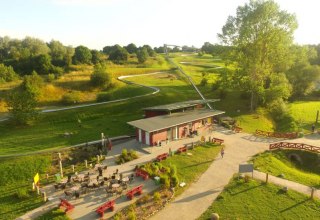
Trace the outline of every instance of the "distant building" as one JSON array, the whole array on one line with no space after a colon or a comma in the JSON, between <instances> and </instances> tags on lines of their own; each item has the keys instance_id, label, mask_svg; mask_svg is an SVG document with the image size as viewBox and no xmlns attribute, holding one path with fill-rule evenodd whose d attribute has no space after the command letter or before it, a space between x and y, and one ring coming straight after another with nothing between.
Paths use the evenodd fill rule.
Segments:
<instances>
[{"instance_id":1,"label":"distant building","mask_svg":"<svg viewBox=\"0 0 320 220\"><path fill-rule=\"evenodd\" d=\"M223 114L223 111L214 110L206 108L206 104L210 102L214 102L219 100L192 100L190 101L182 102L146 108L144 109L145 113L145 118L139 120L128 122L128 124L136 128L136 138L140 143L153 146L162 144L164 142L186 138L196 134L202 135L201 134L212 127L214 117Z\"/></svg>"}]
</instances>

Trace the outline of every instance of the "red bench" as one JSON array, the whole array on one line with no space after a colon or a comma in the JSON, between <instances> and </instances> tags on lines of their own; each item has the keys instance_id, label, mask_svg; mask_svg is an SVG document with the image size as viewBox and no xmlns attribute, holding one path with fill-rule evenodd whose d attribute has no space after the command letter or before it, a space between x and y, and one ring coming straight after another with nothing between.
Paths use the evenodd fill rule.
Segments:
<instances>
[{"instance_id":1,"label":"red bench","mask_svg":"<svg viewBox=\"0 0 320 220\"><path fill-rule=\"evenodd\" d=\"M126 193L128 199L132 200L135 194L141 195L142 193L142 189L143 185L140 185L128 191L127 194Z\"/></svg>"},{"instance_id":2,"label":"red bench","mask_svg":"<svg viewBox=\"0 0 320 220\"><path fill-rule=\"evenodd\" d=\"M212 137L212 142L215 143L219 144L220 145L225 142L224 141L223 139L213 138Z\"/></svg>"},{"instance_id":3,"label":"red bench","mask_svg":"<svg viewBox=\"0 0 320 220\"><path fill-rule=\"evenodd\" d=\"M140 176L145 180L147 180L149 178L149 174L145 171L141 169L137 169L136 172L136 176Z\"/></svg>"},{"instance_id":4,"label":"red bench","mask_svg":"<svg viewBox=\"0 0 320 220\"><path fill-rule=\"evenodd\" d=\"M65 213L67 213L73 210L74 208L75 207L71 204L65 199L60 198L60 202L59 207L60 209L65 208Z\"/></svg>"},{"instance_id":5,"label":"red bench","mask_svg":"<svg viewBox=\"0 0 320 220\"><path fill-rule=\"evenodd\" d=\"M170 155L167 153L163 153L165 154L161 154L156 157L156 160L159 161L164 160Z\"/></svg>"},{"instance_id":6,"label":"red bench","mask_svg":"<svg viewBox=\"0 0 320 220\"><path fill-rule=\"evenodd\" d=\"M242 128L237 126L234 126L233 129L234 132L238 133L242 131Z\"/></svg>"},{"instance_id":7,"label":"red bench","mask_svg":"<svg viewBox=\"0 0 320 220\"><path fill-rule=\"evenodd\" d=\"M109 209L112 211L114 211L115 200L111 200L113 201L109 201L105 203L99 207L98 208L96 211L102 218L104 216L104 212Z\"/></svg>"},{"instance_id":8,"label":"red bench","mask_svg":"<svg viewBox=\"0 0 320 220\"><path fill-rule=\"evenodd\" d=\"M183 147L181 147L177 149L177 153L187 152L185 151L187 151L187 147L185 146Z\"/></svg>"}]
</instances>

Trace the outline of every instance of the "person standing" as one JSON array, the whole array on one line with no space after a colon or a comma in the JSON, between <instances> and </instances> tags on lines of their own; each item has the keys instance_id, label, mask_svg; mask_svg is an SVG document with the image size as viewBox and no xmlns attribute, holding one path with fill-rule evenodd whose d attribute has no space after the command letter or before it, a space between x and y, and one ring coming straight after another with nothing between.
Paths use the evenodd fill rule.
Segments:
<instances>
[{"instance_id":1,"label":"person standing","mask_svg":"<svg viewBox=\"0 0 320 220\"><path fill-rule=\"evenodd\" d=\"M224 152L225 154L224 149L225 148L221 148L220 155L221 153L221 158L225 157L224 156Z\"/></svg>"},{"instance_id":2,"label":"person standing","mask_svg":"<svg viewBox=\"0 0 320 220\"><path fill-rule=\"evenodd\" d=\"M315 131L315 124L313 124L312 127L312 133L316 132Z\"/></svg>"}]
</instances>

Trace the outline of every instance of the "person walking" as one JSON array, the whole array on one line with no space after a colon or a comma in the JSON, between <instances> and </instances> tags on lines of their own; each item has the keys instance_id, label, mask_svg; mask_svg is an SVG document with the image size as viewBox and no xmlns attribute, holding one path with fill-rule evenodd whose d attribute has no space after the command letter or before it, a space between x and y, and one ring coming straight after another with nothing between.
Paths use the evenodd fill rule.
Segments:
<instances>
[{"instance_id":1,"label":"person walking","mask_svg":"<svg viewBox=\"0 0 320 220\"><path fill-rule=\"evenodd\" d=\"M221 148L220 155L221 153L221 158L225 157L224 156L224 152L225 154L224 149L225 148Z\"/></svg>"}]
</instances>

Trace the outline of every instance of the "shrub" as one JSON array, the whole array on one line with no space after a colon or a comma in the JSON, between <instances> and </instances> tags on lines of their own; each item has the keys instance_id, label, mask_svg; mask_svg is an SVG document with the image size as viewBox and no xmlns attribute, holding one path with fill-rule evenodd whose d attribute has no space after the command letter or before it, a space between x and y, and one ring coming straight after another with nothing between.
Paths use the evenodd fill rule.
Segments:
<instances>
[{"instance_id":1,"label":"shrub","mask_svg":"<svg viewBox=\"0 0 320 220\"><path fill-rule=\"evenodd\" d=\"M16 193L16 197L19 199L26 199L30 197L26 188L21 188L17 189Z\"/></svg>"},{"instance_id":2,"label":"shrub","mask_svg":"<svg viewBox=\"0 0 320 220\"><path fill-rule=\"evenodd\" d=\"M98 87L109 87L110 84L112 79L111 74L110 74L106 71L106 67L105 65L97 64L94 69L94 71L90 78L90 82L93 86Z\"/></svg>"},{"instance_id":3,"label":"shrub","mask_svg":"<svg viewBox=\"0 0 320 220\"><path fill-rule=\"evenodd\" d=\"M130 155L132 159L137 159L138 157L137 152L133 150L131 150L129 151L129 155Z\"/></svg>"},{"instance_id":4,"label":"shrub","mask_svg":"<svg viewBox=\"0 0 320 220\"><path fill-rule=\"evenodd\" d=\"M178 175L173 175L171 178L171 184L174 188L175 187L179 184L179 180L177 176Z\"/></svg>"},{"instance_id":5,"label":"shrub","mask_svg":"<svg viewBox=\"0 0 320 220\"><path fill-rule=\"evenodd\" d=\"M220 89L219 92L219 98L223 99L226 98L227 94L227 91L223 89Z\"/></svg>"},{"instance_id":6,"label":"shrub","mask_svg":"<svg viewBox=\"0 0 320 220\"><path fill-rule=\"evenodd\" d=\"M127 149L123 149L122 151L122 155L121 153L122 157L127 157L128 156L128 152Z\"/></svg>"},{"instance_id":7,"label":"shrub","mask_svg":"<svg viewBox=\"0 0 320 220\"><path fill-rule=\"evenodd\" d=\"M99 93L97 96L96 100L98 101L96 102L101 102L110 101L114 98L113 97L112 93Z\"/></svg>"},{"instance_id":8,"label":"shrub","mask_svg":"<svg viewBox=\"0 0 320 220\"><path fill-rule=\"evenodd\" d=\"M72 91L64 95L63 96L61 102L66 105L76 104L80 102L81 98L81 92L76 91Z\"/></svg>"},{"instance_id":9,"label":"shrub","mask_svg":"<svg viewBox=\"0 0 320 220\"><path fill-rule=\"evenodd\" d=\"M141 205L146 203L150 200L151 196L148 194L146 194L146 195L142 197L142 198L138 200L138 204L140 204Z\"/></svg>"},{"instance_id":10,"label":"shrub","mask_svg":"<svg viewBox=\"0 0 320 220\"><path fill-rule=\"evenodd\" d=\"M244 177L244 181L247 183L250 181L251 177L249 175L245 175Z\"/></svg>"},{"instance_id":11,"label":"shrub","mask_svg":"<svg viewBox=\"0 0 320 220\"><path fill-rule=\"evenodd\" d=\"M128 213L128 218L126 219L131 220L136 220L137 219L136 214L134 210L130 210Z\"/></svg>"},{"instance_id":12,"label":"shrub","mask_svg":"<svg viewBox=\"0 0 320 220\"><path fill-rule=\"evenodd\" d=\"M155 192L153 196L154 202L157 204L159 204L161 200L161 196L159 192Z\"/></svg>"},{"instance_id":13,"label":"shrub","mask_svg":"<svg viewBox=\"0 0 320 220\"><path fill-rule=\"evenodd\" d=\"M170 165L170 176L172 177L176 175L177 173L177 169L175 165Z\"/></svg>"},{"instance_id":14,"label":"shrub","mask_svg":"<svg viewBox=\"0 0 320 220\"><path fill-rule=\"evenodd\" d=\"M208 79L206 78L202 78L201 83L200 81L200 86L206 86L208 83Z\"/></svg>"},{"instance_id":15,"label":"shrub","mask_svg":"<svg viewBox=\"0 0 320 220\"><path fill-rule=\"evenodd\" d=\"M49 82L53 82L55 79L56 78L54 74L50 73L47 75L47 81Z\"/></svg>"}]
</instances>

